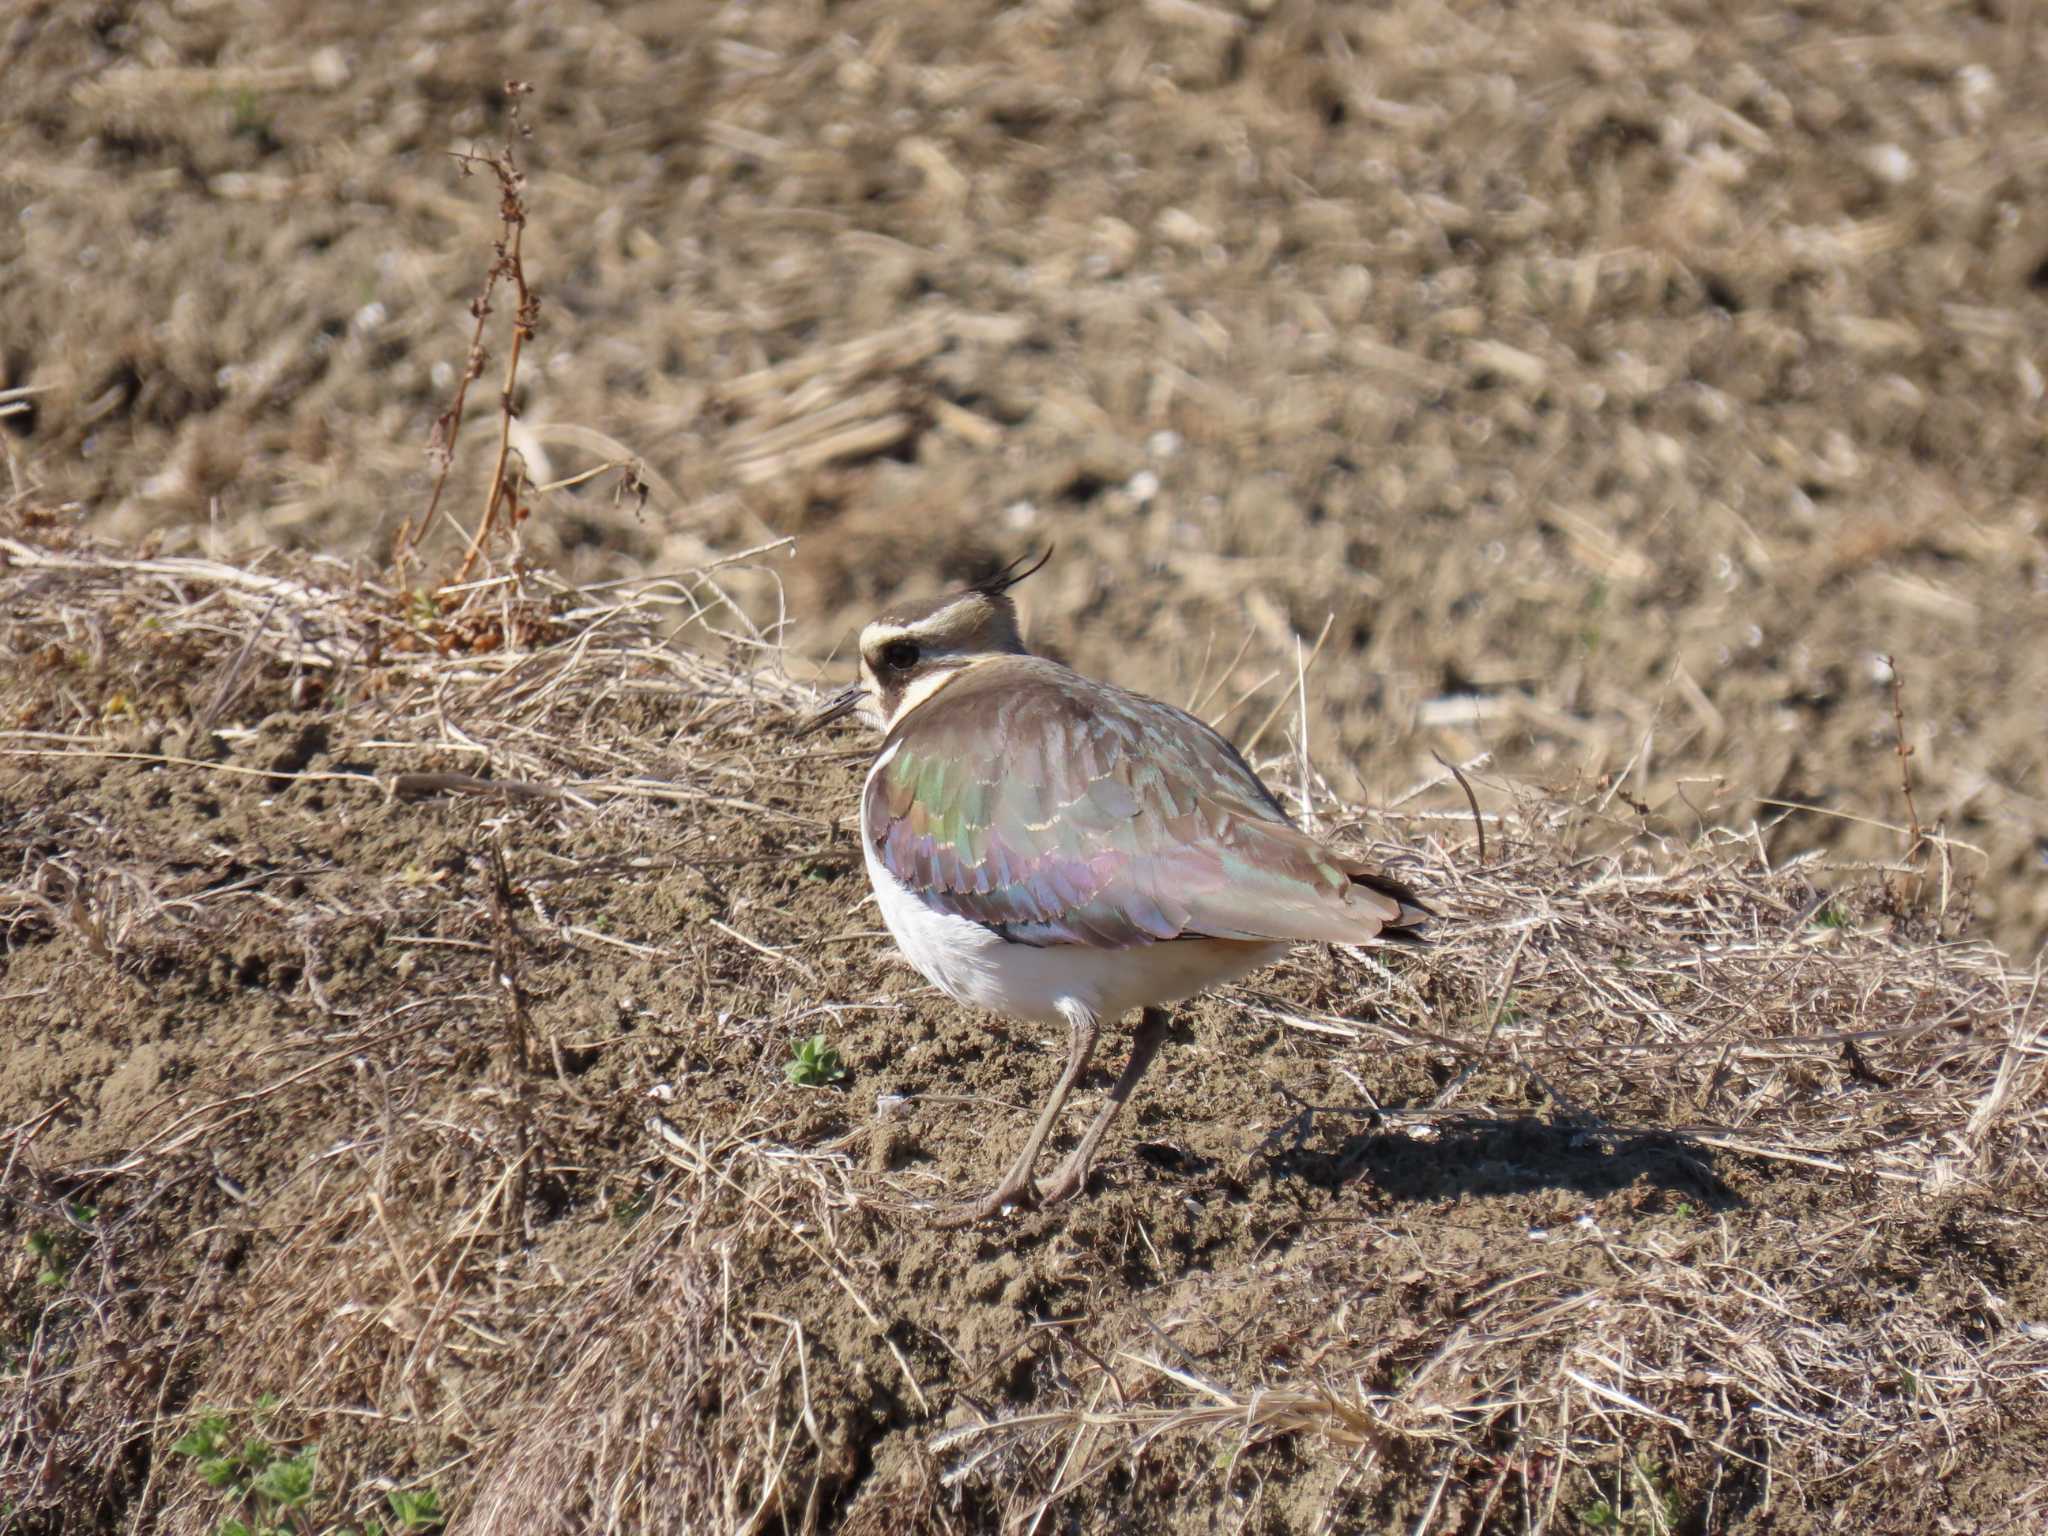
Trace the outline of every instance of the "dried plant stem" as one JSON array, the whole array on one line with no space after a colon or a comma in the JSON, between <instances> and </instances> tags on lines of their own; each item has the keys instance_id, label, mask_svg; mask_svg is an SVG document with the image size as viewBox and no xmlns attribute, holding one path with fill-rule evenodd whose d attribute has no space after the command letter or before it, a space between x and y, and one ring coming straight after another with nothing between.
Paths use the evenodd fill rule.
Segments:
<instances>
[{"instance_id":1,"label":"dried plant stem","mask_svg":"<svg viewBox=\"0 0 2048 1536\"><path fill-rule=\"evenodd\" d=\"M523 981L520 953L522 938L513 915L515 895L502 844L493 842L490 851L489 897L494 937L494 978L506 997L505 1093L513 1124L514 1154L507 1171L509 1187L501 1214L503 1239L508 1246L523 1240L529 1169L534 1138L531 1071L534 1028L529 997Z\"/></svg>"},{"instance_id":2,"label":"dried plant stem","mask_svg":"<svg viewBox=\"0 0 2048 1536\"><path fill-rule=\"evenodd\" d=\"M487 354L483 344L484 329L490 312L489 295L497 280L494 272L472 306L474 325L465 367L455 386L454 396L448 409L436 421L429 451L438 464L436 478L426 509L417 522L408 514L393 542L392 565L402 573L415 556L417 543L438 512L454 462L469 383L482 373Z\"/></svg>"},{"instance_id":3,"label":"dried plant stem","mask_svg":"<svg viewBox=\"0 0 2048 1536\"><path fill-rule=\"evenodd\" d=\"M471 538L454 580L466 581L508 501L506 525L517 521L518 510L516 489L506 479L511 427L516 413L514 393L524 341L533 333L537 322L538 301L527 286L520 257L526 217L522 199L513 183L507 181L500 215L510 233L503 248L506 271L520 298L499 401L500 435L484 515Z\"/></svg>"},{"instance_id":4,"label":"dried plant stem","mask_svg":"<svg viewBox=\"0 0 2048 1536\"><path fill-rule=\"evenodd\" d=\"M1927 841L1914 798L1910 762L1914 749L1906 739L1906 729L1902 703L1902 674L1894 656L1886 656L1884 660L1890 676L1891 705L1895 729L1895 752L1898 762L1902 789L1909 820L1910 842L1904 858L1915 858Z\"/></svg>"},{"instance_id":5,"label":"dried plant stem","mask_svg":"<svg viewBox=\"0 0 2048 1536\"><path fill-rule=\"evenodd\" d=\"M1432 752L1432 757L1454 777L1464 792L1471 812L1477 839L1477 862L1483 866L1487 860L1485 825L1477 803L1476 796L1467 777L1461 769L1438 753Z\"/></svg>"},{"instance_id":6,"label":"dried plant stem","mask_svg":"<svg viewBox=\"0 0 2048 1536\"><path fill-rule=\"evenodd\" d=\"M452 585L468 580L492 532L518 522L517 490L506 480L512 422L516 415L515 389L524 344L538 326L539 298L527 282L523 267L523 233L528 217L524 199L526 178L518 163L514 145L510 142L492 153L459 153L455 157L465 176L481 165L496 177L500 190L499 218L503 231L471 309L474 322L469 350L449 408L435 422L429 455L437 461L436 479L424 513L416 520L408 515L394 540L392 562L401 574L416 556L418 542L439 512L453 467L470 383L482 376L489 357L483 340L499 283L509 282L517 294L517 305L499 400L499 440L482 519L470 537ZM519 112L519 99L532 89L516 79L505 84L513 130L524 136L528 131Z\"/></svg>"}]
</instances>

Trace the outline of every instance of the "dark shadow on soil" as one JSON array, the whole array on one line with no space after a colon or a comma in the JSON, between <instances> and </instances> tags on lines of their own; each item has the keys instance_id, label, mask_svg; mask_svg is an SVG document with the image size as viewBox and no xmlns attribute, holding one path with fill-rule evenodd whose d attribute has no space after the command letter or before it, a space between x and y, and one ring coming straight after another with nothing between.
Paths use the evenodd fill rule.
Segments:
<instances>
[{"instance_id":1,"label":"dark shadow on soil","mask_svg":"<svg viewBox=\"0 0 2048 1536\"><path fill-rule=\"evenodd\" d=\"M1268 1173L1277 1182L1298 1178L1331 1189L1362 1179L1393 1200L1434 1202L1467 1197L1497 1197L1560 1188L1599 1198L1630 1188L1713 1211L1740 1209L1744 1203L1717 1173L1713 1152L1679 1134L1525 1116L1495 1117L1476 1114L1436 1118L1420 1124L1364 1112L1368 1128L1340 1136L1325 1117L1352 1119L1361 1111L1309 1108L1270 1137L1265 1151Z\"/></svg>"}]
</instances>

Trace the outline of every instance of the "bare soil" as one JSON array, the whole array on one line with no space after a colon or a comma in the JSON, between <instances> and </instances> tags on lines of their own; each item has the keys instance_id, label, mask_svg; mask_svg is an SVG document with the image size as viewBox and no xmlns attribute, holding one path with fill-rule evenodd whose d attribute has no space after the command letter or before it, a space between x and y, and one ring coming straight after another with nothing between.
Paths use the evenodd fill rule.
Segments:
<instances>
[{"instance_id":1,"label":"bare soil","mask_svg":"<svg viewBox=\"0 0 2048 1536\"><path fill-rule=\"evenodd\" d=\"M390 1488L434 1488L459 1530L2011 1531L2048 1526L2048 1068L2037 962L2048 939L2047 151L2035 105L2047 42L2027 5L970 5L24 4L0 23L0 874L0 1529L211 1532L234 1513L171 1446L206 1411L320 1458L307 1531L384 1518ZM785 736L872 606L1049 541L1059 553L1024 591L1044 647L1118 681L1203 705L1333 832L1402 859L1448 914L1433 949L1374 958L1312 953L1192 1008L1082 1201L977 1232L935 1233L922 1213L992 1180L1057 1067L1061 1043L964 1015L890 958L847 831L864 749ZM514 137L502 83L526 80L527 260L545 304L517 386L516 459L537 486L633 458L645 499L611 473L547 491L479 589L428 601L483 498L501 353L472 390L449 506L408 585L377 575L397 525L423 507L428 436L462 366L498 205L450 154ZM784 1081L793 1041L824 1033L849 1075L822 1089ZM1485 858L1443 758L1469 767Z\"/></svg>"}]
</instances>

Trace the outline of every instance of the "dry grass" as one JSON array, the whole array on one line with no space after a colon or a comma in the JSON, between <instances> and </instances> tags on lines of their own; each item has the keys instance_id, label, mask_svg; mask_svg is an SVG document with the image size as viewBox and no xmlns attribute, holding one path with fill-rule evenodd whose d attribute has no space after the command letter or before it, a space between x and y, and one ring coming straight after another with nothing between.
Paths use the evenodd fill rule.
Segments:
<instances>
[{"instance_id":1,"label":"dry grass","mask_svg":"<svg viewBox=\"0 0 2048 1536\"><path fill-rule=\"evenodd\" d=\"M1469 768L1488 806L1486 861L1445 772L1370 814L1344 803L1283 743L1266 766L1332 830L1399 856L1448 917L1422 953L1301 960L1205 1006L1140 1105L1137 1130L1079 1204L986 1233L930 1233L917 1210L998 1162L1045 1063L884 971L843 834L859 753L793 747L784 728L810 697L726 599L719 568L602 592L492 574L429 612L332 561L145 558L18 524L0 543L0 642L38 665L7 674L1 915L10 1071L0 1205L11 1233L67 1232L61 1284L8 1277L0 1489L21 1529L212 1531L221 1504L167 1448L200 1408L242 1413L268 1393L281 1442L318 1445L327 1519L362 1519L388 1485L437 1488L464 1532L1200 1528L1629 1531L1799 1529L1854 1517L1871 1531L2036 1530L2048 1512L2047 998L1987 946L1942 938L1943 850L1826 896L1801 862L1770 864L1753 827L1658 840L1608 795L1562 801ZM856 1068L850 1091L805 1093L780 1078L789 1040L822 1028Z\"/></svg>"}]
</instances>

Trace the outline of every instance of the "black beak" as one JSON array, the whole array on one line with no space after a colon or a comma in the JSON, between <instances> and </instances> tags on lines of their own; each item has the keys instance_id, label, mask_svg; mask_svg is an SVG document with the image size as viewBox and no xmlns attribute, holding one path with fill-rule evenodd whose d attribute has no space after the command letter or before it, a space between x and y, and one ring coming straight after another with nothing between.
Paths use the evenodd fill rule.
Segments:
<instances>
[{"instance_id":1,"label":"black beak","mask_svg":"<svg viewBox=\"0 0 2048 1536\"><path fill-rule=\"evenodd\" d=\"M797 728L794 733L798 737L806 736L850 714L859 707L864 697L864 690L860 684L855 684L836 694Z\"/></svg>"}]
</instances>

